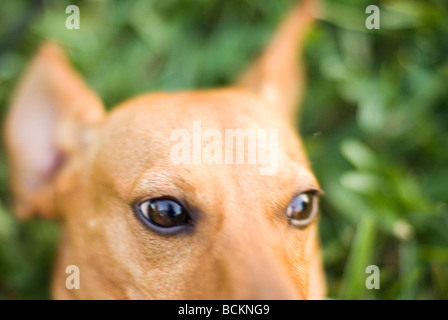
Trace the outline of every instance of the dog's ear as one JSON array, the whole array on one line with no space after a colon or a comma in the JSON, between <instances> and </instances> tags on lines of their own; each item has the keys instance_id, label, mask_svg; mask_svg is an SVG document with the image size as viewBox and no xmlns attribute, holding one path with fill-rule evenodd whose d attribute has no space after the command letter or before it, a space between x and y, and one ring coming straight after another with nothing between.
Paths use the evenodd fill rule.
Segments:
<instances>
[{"instance_id":1,"label":"dog's ear","mask_svg":"<svg viewBox=\"0 0 448 320\"><path fill-rule=\"evenodd\" d=\"M11 170L12 185L15 201L15 213L21 217L27 217L33 214L49 217L54 217L54 182L64 167L68 165L73 157L84 149L91 139L96 129L104 117L105 113L102 103L72 68L67 61L61 49L55 43L48 43L43 46L36 55L24 76L12 100L12 104L6 122L6 144Z\"/></svg>"},{"instance_id":2,"label":"dog's ear","mask_svg":"<svg viewBox=\"0 0 448 320\"><path fill-rule=\"evenodd\" d=\"M267 48L258 59L241 78L238 84L257 93L274 106L285 116L289 119L294 119L294 112L302 95L304 83L303 69L300 55L303 43L308 30L314 19L316 0L303 0L286 18L280 26Z\"/></svg>"}]
</instances>

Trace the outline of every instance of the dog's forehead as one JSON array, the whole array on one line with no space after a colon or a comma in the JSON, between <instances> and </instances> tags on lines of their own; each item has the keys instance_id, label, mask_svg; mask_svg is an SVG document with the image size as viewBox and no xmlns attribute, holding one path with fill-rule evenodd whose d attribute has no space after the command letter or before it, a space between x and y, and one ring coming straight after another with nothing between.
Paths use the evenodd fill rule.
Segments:
<instances>
[{"instance_id":1,"label":"dog's forehead","mask_svg":"<svg viewBox=\"0 0 448 320\"><path fill-rule=\"evenodd\" d=\"M112 126L120 123L124 117L133 122L137 129L144 130L151 134L182 127L187 130L192 129L188 125L194 122L200 121L207 123L219 130L220 128L257 127L271 128L283 126L283 120L268 103L256 96L243 90L231 89L218 89L220 90L199 91L172 93L160 93L150 94L135 98L117 107L111 115L109 121ZM147 130L147 123L151 120L152 130ZM138 121L142 118L149 121Z\"/></svg>"},{"instance_id":2,"label":"dog's forehead","mask_svg":"<svg viewBox=\"0 0 448 320\"><path fill-rule=\"evenodd\" d=\"M279 176L276 172L264 174L262 168L277 166L287 176L286 170L309 171L307 162L294 129L261 100L254 96L245 93L237 94L224 90L170 94L154 94L140 97L125 103L112 112L99 135L95 162L96 166L95 171L104 172L110 182L119 189L121 194L129 194L132 187L143 181L151 181L151 177L160 177L160 181L176 181L180 184L184 181L193 181L198 184L206 177L225 180L229 175L245 178L250 176L251 183L274 183L273 176ZM245 141L243 163L237 163L237 138L234 136L231 158L226 163L226 133L229 129L244 134L254 133L255 163L249 164L250 138L242 137ZM265 158L265 165L260 165L258 150L263 138L265 148L273 147L277 158ZM221 139L220 143L223 151L221 157L213 158L213 154L204 150L217 139ZM213 164L208 166L206 157L211 154Z\"/></svg>"}]
</instances>

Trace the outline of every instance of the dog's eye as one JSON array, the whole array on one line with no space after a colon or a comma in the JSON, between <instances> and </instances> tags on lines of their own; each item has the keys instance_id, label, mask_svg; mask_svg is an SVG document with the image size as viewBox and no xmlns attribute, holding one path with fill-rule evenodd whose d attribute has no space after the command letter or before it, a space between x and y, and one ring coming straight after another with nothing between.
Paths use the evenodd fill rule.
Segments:
<instances>
[{"instance_id":1,"label":"dog's eye","mask_svg":"<svg viewBox=\"0 0 448 320\"><path fill-rule=\"evenodd\" d=\"M185 208L174 200L163 198L156 199L147 200L139 204L138 208L140 212L147 221L151 224L157 227L166 228L171 228L182 225L188 222L189 218L189 214Z\"/></svg>"},{"instance_id":2,"label":"dog's eye","mask_svg":"<svg viewBox=\"0 0 448 320\"><path fill-rule=\"evenodd\" d=\"M316 192L311 191L300 194L293 199L290 203L287 209L286 213L288 217L291 224L298 227L302 228L308 226L313 220L316 215L317 211L317 196Z\"/></svg>"}]
</instances>

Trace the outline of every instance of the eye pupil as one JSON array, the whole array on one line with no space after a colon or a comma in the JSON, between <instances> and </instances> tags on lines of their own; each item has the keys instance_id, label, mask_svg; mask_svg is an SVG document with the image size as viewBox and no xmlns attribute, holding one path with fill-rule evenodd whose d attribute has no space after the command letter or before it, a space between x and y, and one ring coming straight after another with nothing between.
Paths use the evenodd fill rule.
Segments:
<instances>
[{"instance_id":1,"label":"eye pupil","mask_svg":"<svg viewBox=\"0 0 448 320\"><path fill-rule=\"evenodd\" d=\"M300 215L307 211L307 209L309 206L309 202L310 200L308 195L306 194L302 194L293 199L292 203L291 201L291 206L292 212L291 216L295 218L300 218Z\"/></svg>"},{"instance_id":2,"label":"eye pupil","mask_svg":"<svg viewBox=\"0 0 448 320\"><path fill-rule=\"evenodd\" d=\"M169 200L160 200L158 201L153 201L151 204L151 208L155 214L160 216L162 218L175 218L180 215L181 215L183 210L181 206Z\"/></svg>"},{"instance_id":3,"label":"eye pupil","mask_svg":"<svg viewBox=\"0 0 448 320\"><path fill-rule=\"evenodd\" d=\"M290 220L290 222L294 225L301 227L307 226L313 219L317 210L314 207L315 195L310 192L306 192L308 193L303 193L297 196L292 200L287 209L287 215Z\"/></svg>"},{"instance_id":4,"label":"eye pupil","mask_svg":"<svg viewBox=\"0 0 448 320\"><path fill-rule=\"evenodd\" d=\"M157 226L161 227L168 228L176 226L183 224L187 221L189 217L187 211L178 203L173 200L169 199L162 199L154 199L148 200L142 203L139 207L144 217L151 223Z\"/></svg>"}]
</instances>

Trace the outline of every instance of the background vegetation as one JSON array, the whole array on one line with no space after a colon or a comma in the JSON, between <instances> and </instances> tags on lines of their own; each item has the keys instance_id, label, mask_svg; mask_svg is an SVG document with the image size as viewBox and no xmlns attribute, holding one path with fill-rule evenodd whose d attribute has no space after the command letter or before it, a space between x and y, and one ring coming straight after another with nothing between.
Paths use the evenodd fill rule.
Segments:
<instances>
[{"instance_id":1,"label":"background vegetation","mask_svg":"<svg viewBox=\"0 0 448 320\"><path fill-rule=\"evenodd\" d=\"M314 31L310 34L306 52L309 82L304 105L301 131L314 168L325 192L322 203L321 235L329 288L328 297L338 299L448 299L448 293L448 89L448 6L445 0L395 0L375 2L362 0L323 0L324 10ZM30 57L44 39L55 39L64 45L78 70L102 97L109 108L133 95L153 90L172 90L229 84L260 51L291 4L291 1L245 0L210 1L203 0L75 1L46 1L4 0L0 5L0 117L3 121L11 92ZM54 222L35 220L20 222L11 213L11 198L8 187L8 169L3 150L0 154L0 299L25 299L48 298L48 282L58 236L58 227ZM381 10L381 30L365 29L366 6L377 3ZM81 30L65 29L66 5L78 4L81 12ZM373 263L381 269L381 290L367 290L365 268Z\"/></svg>"}]
</instances>

